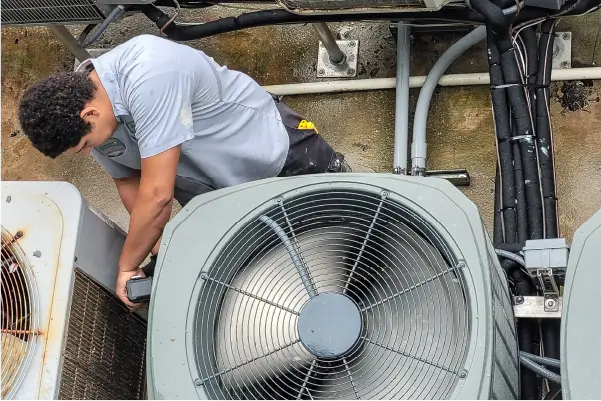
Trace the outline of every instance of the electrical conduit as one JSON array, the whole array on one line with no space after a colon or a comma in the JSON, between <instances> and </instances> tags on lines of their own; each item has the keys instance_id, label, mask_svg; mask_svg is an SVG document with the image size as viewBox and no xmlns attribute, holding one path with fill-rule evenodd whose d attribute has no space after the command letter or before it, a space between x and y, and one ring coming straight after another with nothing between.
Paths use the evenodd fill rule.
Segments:
<instances>
[{"instance_id":1,"label":"electrical conduit","mask_svg":"<svg viewBox=\"0 0 601 401\"><path fill-rule=\"evenodd\" d=\"M394 174L406 174L407 170L408 152L409 109L410 69L410 49L411 45L410 41L411 31L411 26L400 23L398 24L397 45L396 87L395 116L395 127L393 169Z\"/></svg>"},{"instance_id":2,"label":"electrical conduit","mask_svg":"<svg viewBox=\"0 0 601 401\"><path fill-rule=\"evenodd\" d=\"M417 175L424 176L426 169L427 146L426 139L426 129L429 109L432 97L439 81L450 65L461 55L471 47L485 39L486 35L486 27L480 26L468 34L450 47L437 61L426 78L419 95L415 112L413 130L413 142L411 146L412 160L412 175Z\"/></svg>"}]
</instances>

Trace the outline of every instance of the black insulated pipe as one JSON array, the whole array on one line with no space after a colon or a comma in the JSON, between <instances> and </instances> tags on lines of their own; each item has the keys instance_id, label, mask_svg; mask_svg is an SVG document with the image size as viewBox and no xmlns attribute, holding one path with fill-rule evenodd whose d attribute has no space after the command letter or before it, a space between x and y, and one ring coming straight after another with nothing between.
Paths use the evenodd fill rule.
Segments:
<instances>
[{"instance_id":1,"label":"black insulated pipe","mask_svg":"<svg viewBox=\"0 0 601 401\"><path fill-rule=\"evenodd\" d=\"M500 56L494 38L493 27L487 26L487 39L489 70L491 85L491 97L497 142L497 146L499 158L499 177L501 184L500 204L499 209L501 212L503 222L504 232L503 242L516 242L516 230L515 187L513 168L513 162L511 136L511 129L509 124L510 118L505 89L494 87L502 87L504 83L500 62Z\"/></svg>"},{"instance_id":2,"label":"black insulated pipe","mask_svg":"<svg viewBox=\"0 0 601 401\"><path fill-rule=\"evenodd\" d=\"M537 328L535 320L529 319L519 319L517 330L519 349L522 351L538 355L535 348ZM537 395L538 391L537 378L535 373L527 369L520 369L521 399L528 400L538 399ZM515 290L517 295L528 296L535 295L536 291L529 277L516 266L507 273L512 279L515 284Z\"/></svg>"},{"instance_id":3,"label":"black insulated pipe","mask_svg":"<svg viewBox=\"0 0 601 401\"><path fill-rule=\"evenodd\" d=\"M538 239L543 238L543 226L542 201L539 178L539 168L536 153L534 133L524 90L519 72L515 51L513 47L501 54L501 63L506 84L508 97L514 119L516 134L512 139L519 143L526 196L529 235L529 239Z\"/></svg>"},{"instance_id":4,"label":"black insulated pipe","mask_svg":"<svg viewBox=\"0 0 601 401\"><path fill-rule=\"evenodd\" d=\"M538 57L538 68L539 72L536 82L536 112L537 142L540 166L541 170L541 181L543 197L545 208L545 223L546 229L545 238L557 238L558 234L558 222L555 185L555 177L553 153L554 151L551 134L550 117L548 112L550 99L549 88L552 65L553 48L555 36L552 31L555 23L552 21L547 21L541 27L542 33L539 46Z\"/></svg>"},{"instance_id":5,"label":"black insulated pipe","mask_svg":"<svg viewBox=\"0 0 601 401\"><path fill-rule=\"evenodd\" d=\"M528 238L528 221L525 188L519 145L518 143L513 143L512 146L514 166L514 180L516 184L515 194L516 198L516 208L517 230L517 241L520 243L524 243Z\"/></svg>"}]
</instances>

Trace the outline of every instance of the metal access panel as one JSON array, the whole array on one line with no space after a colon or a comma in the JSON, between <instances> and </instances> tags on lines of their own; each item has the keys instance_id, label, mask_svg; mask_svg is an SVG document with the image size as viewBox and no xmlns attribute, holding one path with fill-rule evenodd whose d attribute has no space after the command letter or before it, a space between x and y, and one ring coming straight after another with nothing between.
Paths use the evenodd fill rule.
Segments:
<instances>
[{"instance_id":1,"label":"metal access panel","mask_svg":"<svg viewBox=\"0 0 601 401\"><path fill-rule=\"evenodd\" d=\"M2 0L1 20L2 26L25 25L69 24L92 23L100 23L117 4L146 4L152 2L149 0L126 0L125 2L117 0Z\"/></svg>"},{"instance_id":2,"label":"metal access panel","mask_svg":"<svg viewBox=\"0 0 601 401\"><path fill-rule=\"evenodd\" d=\"M569 259L564 290L563 309L561 324L561 373L563 398L568 399L601 399L601 348L600 344L601 322L601 312L597 306L600 294L601 276L601 268L599 254L601 247L601 209L593 217L579 228L575 233Z\"/></svg>"}]
</instances>

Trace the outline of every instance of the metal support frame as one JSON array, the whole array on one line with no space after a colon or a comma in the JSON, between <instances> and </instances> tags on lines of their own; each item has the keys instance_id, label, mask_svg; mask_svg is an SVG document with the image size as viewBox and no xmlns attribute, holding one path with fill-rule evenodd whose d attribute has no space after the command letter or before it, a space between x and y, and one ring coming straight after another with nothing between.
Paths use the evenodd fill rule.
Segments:
<instances>
[{"instance_id":1,"label":"metal support frame","mask_svg":"<svg viewBox=\"0 0 601 401\"><path fill-rule=\"evenodd\" d=\"M317 76L321 78L330 77L351 77L356 76L357 71L358 41L354 40L343 40L337 41L326 23L321 22L312 24L320 39L317 64Z\"/></svg>"},{"instance_id":2,"label":"metal support frame","mask_svg":"<svg viewBox=\"0 0 601 401\"><path fill-rule=\"evenodd\" d=\"M411 47L411 26L399 23L397 33L397 54L396 77L395 121L394 151L393 164L393 173L405 175L407 171L409 131L409 90Z\"/></svg>"},{"instance_id":3,"label":"metal support frame","mask_svg":"<svg viewBox=\"0 0 601 401\"><path fill-rule=\"evenodd\" d=\"M78 60L85 60L91 57L86 49L78 47L77 41L64 25L48 25L49 28L53 33L69 50Z\"/></svg>"}]
</instances>

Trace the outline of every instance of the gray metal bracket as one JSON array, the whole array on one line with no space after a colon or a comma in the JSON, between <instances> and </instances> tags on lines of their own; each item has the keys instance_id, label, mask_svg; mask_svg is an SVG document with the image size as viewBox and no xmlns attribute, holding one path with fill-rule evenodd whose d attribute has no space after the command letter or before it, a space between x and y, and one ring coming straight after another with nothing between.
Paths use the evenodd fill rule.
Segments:
<instances>
[{"instance_id":1,"label":"gray metal bracket","mask_svg":"<svg viewBox=\"0 0 601 401\"><path fill-rule=\"evenodd\" d=\"M359 40L338 40L336 43L345 55L345 60L340 64L331 63L330 56L324 43L320 41L319 46L317 62L317 77L322 78L349 77L355 77L357 73L358 54Z\"/></svg>"},{"instance_id":2,"label":"gray metal bracket","mask_svg":"<svg viewBox=\"0 0 601 401\"><path fill-rule=\"evenodd\" d=\"M352 77L356 76L357 72L358 48L359 42L355 40L344 40L336 41L332 33L327 24L322 22L312 24L320 40L318 52L317 67L317 76L321 78L344 77Z\"/></svg>"},{"instance_id":3,"label":"gray metal bracket","mask_svg":"<svg viewBox=\"0 0 601 401\"><path fill-rule=\"evenodd\" d=\"M562 69L571 68L571 42L572 36L571 32L557 32L556 37L554 43L552 65L552 69Z\"/></svg>"},{"instance_id":4,"label":"gray metal bracket","mask_svg":"<svg viewBox=\"0 0 601 401\"><path fill-rule=\"evenodd\" d=\"M563 303L563 298L558 296L555 307L549 308L550 304L549 300L543 296L517 296L513 298L514 304L513 308L515 318L561 318Z\"/></svg>"}]
</instances>

